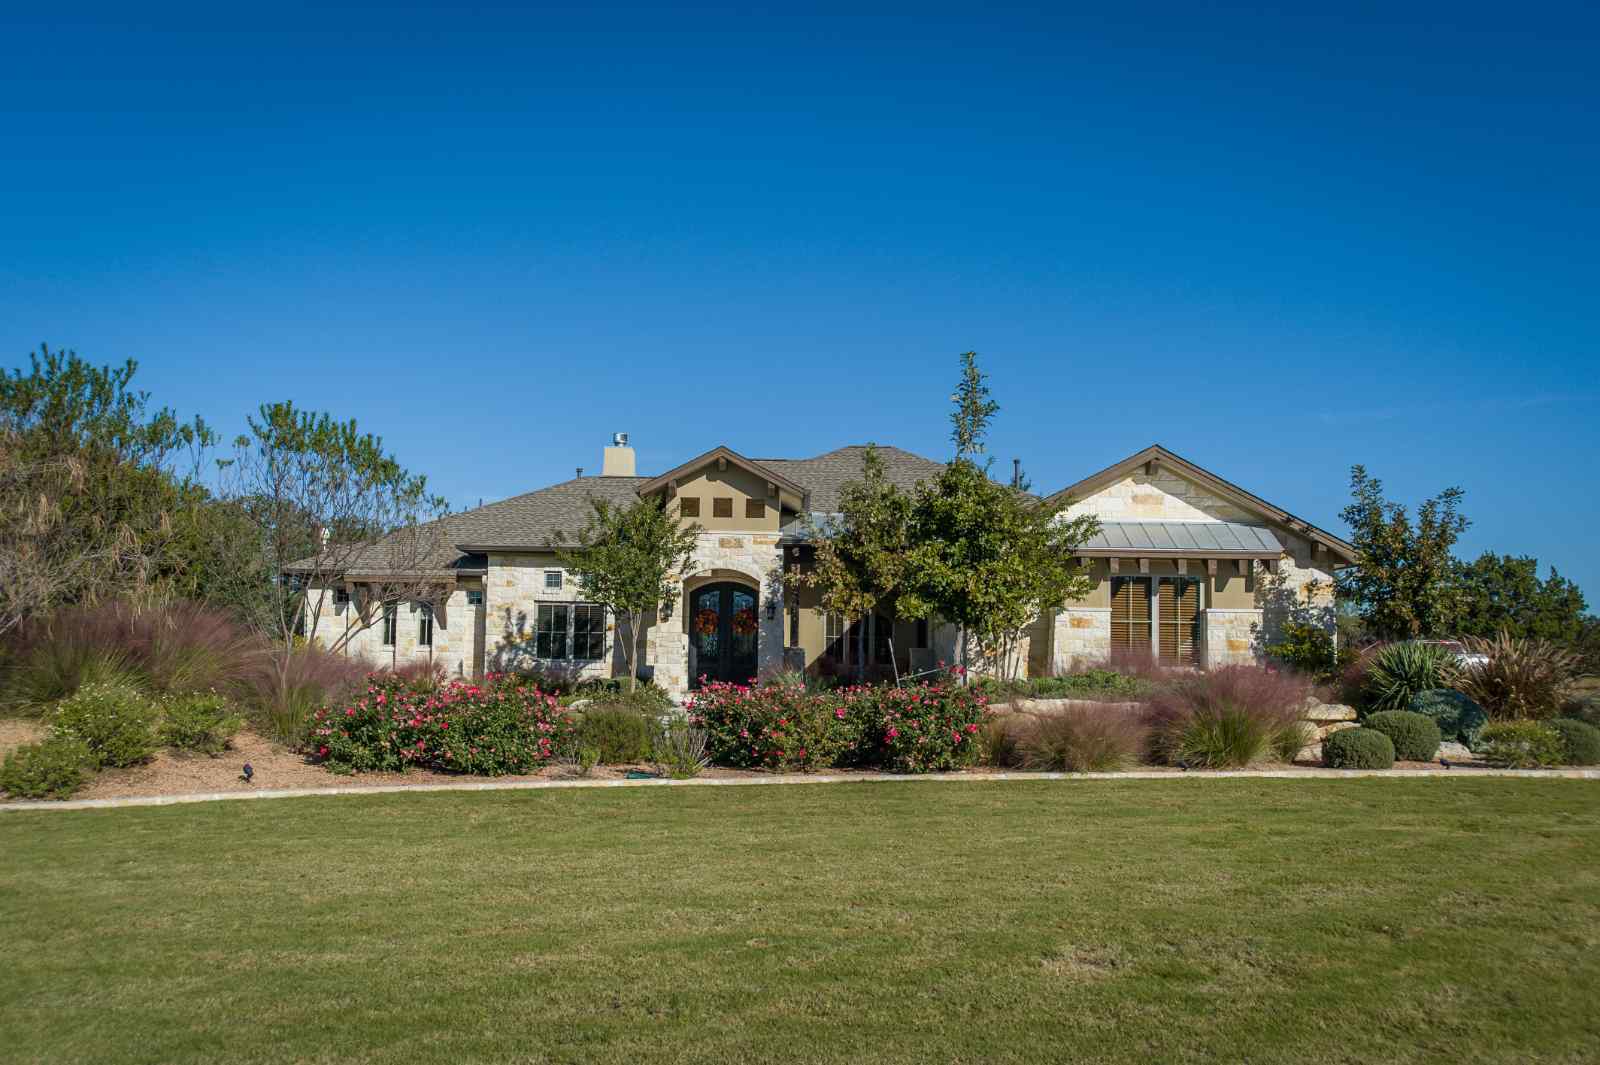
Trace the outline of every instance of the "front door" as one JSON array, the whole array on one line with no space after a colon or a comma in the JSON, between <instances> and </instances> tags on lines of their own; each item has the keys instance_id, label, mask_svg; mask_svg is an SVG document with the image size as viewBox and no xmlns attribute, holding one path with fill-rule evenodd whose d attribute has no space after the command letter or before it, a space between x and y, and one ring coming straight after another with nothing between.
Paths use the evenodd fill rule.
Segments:
<instances>
[{"instance_id":1,"label":"front door","mask_svg":"<svg viewBox=\"0 0 1600 1065\"><path fill-rule=\"evenodd\" d=\"M700 678L737 683L748 683L756 673L758 629L757 594L754 589L732 583L719 583L703 587L692 593L689 620L691 635L696 651L696 687Z\"/></svg>"}]
</instances>

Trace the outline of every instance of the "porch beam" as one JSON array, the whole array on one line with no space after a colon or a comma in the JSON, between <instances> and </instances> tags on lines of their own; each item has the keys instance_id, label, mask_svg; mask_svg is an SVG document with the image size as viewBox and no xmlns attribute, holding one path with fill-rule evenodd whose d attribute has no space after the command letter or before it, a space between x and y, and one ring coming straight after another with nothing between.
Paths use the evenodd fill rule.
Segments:
<instances>
[{"instance_id":1,"label":"porch beam","mask_svg":"<svg viewBox=\"0 0 1600 1065\"><path fill-rule=\"evenodd\" d=\"M1209 557L1206 561L1206 569L1208 576L1215 577L1217 573L1217 559Z\"/></svg>"},{"instance_id":2,"label":"porch beam","mask_svg":"<svg viewBox=\"0 0 1600 1065\"><path fill-rule=\"evenodd\" d=\"M1139 569L1141 574L1148 574L1150 571L1150 559L1142 556L1139 560Z\"/></svg>"},{"instance_id":3,"label":"porch beam","mask_svg":"<svg viewBox=\"0 0 1600 1065\"><path fill-rule=\"evenodd\" d=\"M1186 575L1187 573L1187 558L1179 558L1175 560L1177 574Z\"/></svg>"},{"instance_id":4,"label":"porch beam","mask_svg":"<svg viewBox=\"0 0 1600 1065\"><path fill-rule=\"evenodd\" d=\"M1238 573L1241 577L1249 578L1251 571L1252 559L1240 558L1236 562Z\"/></svg>"},{"instance_id":5,"label":"porch beam","mask_svg":"<svg viewBox=\"0 0 1600 1065\"><path fill-rule=\"evenodd\" d=\"M1120 558L1113 556L1108 559L1109 565L1109 572L1114 575L1119 572L1120 564Z\"/></svg>"}]
</instances>

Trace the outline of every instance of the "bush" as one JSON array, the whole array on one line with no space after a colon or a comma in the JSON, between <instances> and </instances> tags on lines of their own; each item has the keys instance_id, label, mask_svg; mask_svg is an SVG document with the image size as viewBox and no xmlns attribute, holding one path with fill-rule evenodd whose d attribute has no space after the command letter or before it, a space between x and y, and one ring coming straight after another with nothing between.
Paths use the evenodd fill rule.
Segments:
<instances>
[{"instance_id":1,"label":"bush","mask_svg":"<svg viewBox=\"0 0 1600 1065\"><path fill-rule=\"evenodd\" d=\"M1297 728L1309 688L1304 678L1253 666L1228 666L1210 672L1179 677L1154 691L1147 705L1152 751L1157 760L1169 764L1208 768L1235 768L1247 765L1282 743L1290 728Z\"/></svg>"},{"instance_id":2,"label":"bush","mask_svg":"<svg viewBox=\"0 0 1600 1065\"><path fill-rule=\"evenodd\" d=\"M1543 640L1514 638L1503 632L1493 639L1468 638L1465 642L1469 652L1488 658L1482 664L1455 667L1451 673L1451 685L1474 699L1496 720L1550 719L1559 713L1563 700L1563 689L1581 661L1574 652Z\"/></svg>"},{"instance_id":3,"label":"bush","mask_svg":"<svg viewBox=\"0 0 1600 1065\"><path fill-rule=\"evenodd\" d=\"M58 704L50 719L52 736L77 738L87 746L95 767L124 767L147 761L156 751L155 725L158 715L156 709L139 690L124 686L91 684L83 687Z\"/></svg>"},{"instance_id":4,"label":"bush","mask_svg":"<svg viewBox=\"0 0 1600 1065\"><path fill-rule=\"evenodd\" d=\"M973 684L990 702L1007 701L1020 699L1075 698L1094 700L1130 700L1149 690L1150 684L1147 679L1106 668L1089 668L1081 671L1053 677L1038 677L1009 681L1002 681L988 677L976 679Z\"/></svg>"},{"instance_id":5,"label":"bush","mask_svg":"<svg viewBox=\"0 0 1600 1065\"><path fill-rule=\"evenodd\" d=\"M944 679L936 682L904 687L855 688L845 720L856 720L862 727L857 762L878 765L889 772L918 773L955 770L976 764L981 752L978 734L987 715L987 700L972 687Z\"/></svg>"},{"instance_id":6,"label":"bush","mask_svg":"<svg viewBox=\"0 0 1600 1065\"><path fill-rule=\"evenodd\" d=\"M1443 682L1455 663L1454 655L1446 648L1437 644L1409 641L1384 645L1370 658L1362 689L1362 704L1369 711L1404 710L1418 693L1448 686Z\"/></svg>"},{"instance_id":7,"label":"bush","mask_svg":"<svg viewBox=\"0 0 1600 1065\"><path fill-rule=\"evenodd\" d=\"M1433 761L1437 755L1441 740L1440 729L1433 719L1425 715L1408 711L1383 711L1368 715L1363 723L1364 727L1378 731L1389 737L1392 742L1397 759L1409 761Z\"/></svg>"},{"instance_id":8,"label":"bush","mask_svg":"<svg viewBox=\"0 0 1600 1065\"><path fill-rule=\"evenodd\" d=\"M85 743L73 737L56 736L37 743L26 744L13 749L0 766L0 790L16 798L31 799L69 799L84 783L86 769L92 768L94 756Z\"/></svg>"},{"instance_id":9,"label":"bush","mask_svg":"<svg viewBox=\"0 0 1600 1065\"><path fill-rule=\"evenodd\" d=\"M1322 626L1303 622L1288 622L1282 627L1282 641L1267 648L1266 654L1286 667L1309 677L1324 679L1336 677L1342 665L1351 660L1353 654L1343 649L1336 650L1333 634Z\"/></svg>"},{"instance_id":10,"label":"bush","mask_svg":"<svg viewBox=\"0 0 1600 1065\"><path fill-rule=\"evenodd\" d=\"M1454 741L1462 743L1470 749L1476 749L1481 731L1488 720L1487 714L1474 700L1457 690L1440 688L1422 692L1413 697L1408 707L1411 712L1422 714L1434 720L1439 729L1442 741Z\"/></svg>"},{"instance_id":11,"label":"bush","mask_svg":"<svg viewBox=\"0 0 1600 1065\"><path fill-rule=\"evenodd\" d=\"M243 683L245 704L260 731L283 742L294 743L303 737L314 713L319 709L351 700L368 685L370 665L361 659L330 653L317 646L298 647L286 660L279 655L260 657ZM402 678L394 678L383 683L405 688Z\"/></svg>"},{"instance_id":12,"label":"bush","mask_svg":"<svg viewBox=\"0 0 1600 1065\"><path fill-rule=\"evenodd\" d=\"M1268 743L1273 755L1278 761L1289 763L1295 761L1303 750L1314 740L1315 733L1312 725L1308 721L1297 720L1284 723L1274 734Z\"/></svg>"},{"instance_id":13,"label":"bush","mask_svg":"<svg viewBox=\"0 0 1600 1065\"><path fill-rule=\"evenodd\" d=\"M557 705L556 698L514 677L489 676L480 684L457 680L433 692L417 692L396 678L373 675L361 696L344 706L319 709L313 715L304 740L308 751L334 772L402 771L413 765L448 772L496 775L530 772L553 761L558 751L572 747L573 723Z\"/></svg>"},{"instance_id":14,"label":"bush","mask_svg":"<svg viewBox=\"0 0 1600 1065\"><path fill-rule=\"evenodd\" d=\"M1116 708L1070 707L1064 710L1037 715L1022 731L1020 748L1024 763L1029 769L1076 772L1100 772L1121 770L1136 762L1145 745L1147 729L1137 712Z\"/></svg>"},{"instance_id":15,"label":"bush","mask_svg":"<svg viewBox=\"0 0 1600 1065\"><path fill-rule=\"evenodd\" d=\"M1390 769L1395 761L1395 747L1387 735L1375 729L1359 727L1337 731L1324 738L1322 745L1323 764L1331 768L1358 769Z\"/></svg>"},{"instance_id":16,"label":"bush","mask_svg":"<svg viewBox=\"0 0 1600 1065\"><path fill-rule=\"evenodd\" d=\"M981 724L979 734L980 760L983 764L998 768L1014 768L1022 766L1024 758L1021 743L1022 735L1028 725L1023 715L1005 714L994 714Z\"/></svg>"},{"instance_id":17,"label":"bush","mask_svg":"<svg viewBox=\"0 0 1600 1065\"><path fill-rule=\"evenodd\" d=\"M630 706L608 706L585 708L577 718L576 737L580 746L590 746L599 750L599 763L610 765L639 763L647 759L651 752L651 722Z\"/></svg>"},{"instance_id":18,"label":"bush","mask_svg":"<svg viewBox=\"0 0 1600 1065\"><path fill-rule=\"evenodd\" d=\"M1561 737L1565 754L1562 761L1563 765L1586 766L1600 765L1600 729L1580 720L1563 718L1550 721L1550 725Z\"/></svg>"},{"instance_id":19,"label":"bush","mask_svg":"<svg viewBox=\"0 0 1600 1065\"><path fill-rule=\"evenodd\" d=\"M1562 713L1564 718L1581 721L1600 729L1600 694L1590 694L1571 699L1562 705Z\"/></svg>"},{"instance_id":20,"label":"bush","mask_svg":"<svg viewBox=\"0 0 1600 1065\"><path fill-rule=\"evenodd\" d=\"M1481 735L1483 759L1492 765L1510 768L1533 768L1555 766L1563 763L1566 753L1562 734L1546 723L1529 720L1493 722L1485 727Z\"/></svg>"},{"instance_id":21,"label":"bush","mask_svg":"<svg viewBox=\"0 0 1600 1065\"><path fill-rule=\"evenodd\" d=\"M196 694L170 697L165 705L163 717L158 732L159 742L164 746L180 750L202 753L215 757L230 746L230 741L243 725L242 718L235 713L226 699L214 693Z\"/></svg>"}]
</instances>

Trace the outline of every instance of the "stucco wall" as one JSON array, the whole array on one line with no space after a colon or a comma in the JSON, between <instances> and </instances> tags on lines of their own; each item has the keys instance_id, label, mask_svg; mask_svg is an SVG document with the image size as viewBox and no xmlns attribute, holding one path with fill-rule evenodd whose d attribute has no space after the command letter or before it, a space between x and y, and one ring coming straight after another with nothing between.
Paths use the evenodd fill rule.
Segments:
<instances>
[{"instance_id":1,"label":"stucco wall","mask_svg":"<svg viewBox=\"0 0 1600 1065\"><path fill-rule=\"evenodd\" d=\"M680 514L682 500L690 497L700 501L700 516L684 519L712 532L777 532L781 515L779 496L767 492L767 482L742 469L730 465L726 470L718 471L713 464L680 483L676 493L668 502L669 512ZM731 517L715 517L714 499L731 499ZM764 504L764 515L760 518L746 517L746 503L753 500Z\"/></svg>"}]
</instances>

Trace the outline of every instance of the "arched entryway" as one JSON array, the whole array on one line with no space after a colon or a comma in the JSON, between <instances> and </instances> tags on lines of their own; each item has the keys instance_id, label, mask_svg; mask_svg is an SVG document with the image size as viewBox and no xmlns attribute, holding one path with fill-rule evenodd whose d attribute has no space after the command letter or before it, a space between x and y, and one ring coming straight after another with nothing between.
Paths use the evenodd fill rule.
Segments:
<instances>
[{"instance_id":1,"label":"arched entryway","mask_svg":"<svg viewBox=\"0 0 1600 1065\"><path fill-rule=\"evenodd\" d=\"M690 592L687 619L691 644L695 651L694 675L691 679L692 686L698 686L700 678L737 683L749 683L757 672L759 628L759 594L756 588L729 581L723 581L704 585Z\"/></svg>"}]
</instances>

